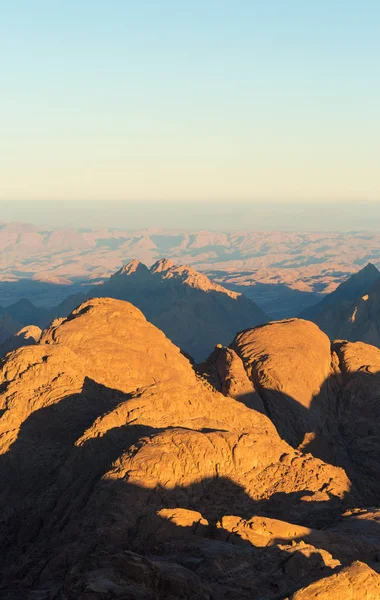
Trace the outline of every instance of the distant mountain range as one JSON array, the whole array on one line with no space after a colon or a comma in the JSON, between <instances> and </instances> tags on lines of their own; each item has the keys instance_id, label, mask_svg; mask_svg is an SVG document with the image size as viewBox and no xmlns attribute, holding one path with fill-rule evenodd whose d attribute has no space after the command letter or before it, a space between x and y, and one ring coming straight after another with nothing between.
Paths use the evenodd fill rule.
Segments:
<instances>
[{"instance_id":1,"label":"distant mountain range","mask_svg":"<svg viewBox=\"0 0 380 600\"><path fill-rule=\"evenodd\" d=\"M296 232L234 231L225 232L158 229L128 230L128 224L117 229L74 229L48 230L24 223L2 223L0 227L0 305L24 296L47 307L55 306L70 293L69 286L76 286L75 293L82 286L90 286L107 278L123 264L135 258L150 266L163 257L169 258L176 264L187 264L224 286L243 293L254 301L273 319L290 317L318 301L369 261L380 267L380 234L372 232ZM35 290L32 285L39 282L45 284ZM26 290L20 295L20 287Z\"/></svg>"},{"instance_id":2,"label":"distant mountain range","mask_svg":"<svg viewBox=\"0 0 380 600\"><path fill-rule=\"evenodd\" d=\"M68 297L58 305L50 309L37 307L29 300L23 299L5 308L0 308L0 343L4 348L22 341L22 336L12 341L8 340L26 326L33 325L43 328L47 327L53 319L65 317L82 302L93 297L108 297L129 301L139 308L151 322L157 326L176 344L197 362L203 361L217 343L228 344L237 332L271 320L257 304L239 292L232 291L212 281L205 275L188 266L177 266L169 259L160 259L149 268L135 258L102 283L92 286L87 293L77 293ZM297 316L315 322L332 340L341 339L352 341L362 341L380 347L380 271L370 263L361 270L347 279L318 303L300 312Z\"/></svg>"}]
</instances>

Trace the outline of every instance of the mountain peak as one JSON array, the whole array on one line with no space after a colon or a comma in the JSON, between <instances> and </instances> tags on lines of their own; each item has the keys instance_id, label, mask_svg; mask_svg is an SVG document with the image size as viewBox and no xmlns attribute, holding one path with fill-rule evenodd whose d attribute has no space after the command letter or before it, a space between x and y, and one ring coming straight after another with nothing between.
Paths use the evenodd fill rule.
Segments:
<instances>
[{"instance_id":1,"label":"mountain peak","mask_svg":"<svg viewBox=\"0 0 380 600\"><path fill-rule=\"evenodd\" d=\"M340 288L344 289L351 288L355 289L359 286L369 286L368 289L358 289L358 296L363 294L360 292L366 293L369 289L372 284L380 278L380 272L373 263L369 263L357 272L350 277L337 288L337 290Z\"/></svg>"},{"instance_id":2,"label":"mountain peak","mask_svg":"<svg viewBox=\"0 0 380 600\"><path fill-rule=\"evenodd\" d=\"M151 273L155 273L164 272L169 270L175 267L174 263L170 260L165 258L162 258L154 263L151 267L150 269Z\"/></svg>"},{"instance_id":3,"label":"mountain peak","mask_svg":"<svg viewBox=\"0 0 380 600\"><path fill-rule=\"evenodd\" d=\"M359 274L371 274L377 277L380 277L380 272L377 268L373 263L370 262L357 273Z\"/></svg>"},{"instance_id":4,"label":"mountain peak","mask_svg":"<svg viewBox=\"0 0 380 600\"><path fill-rule=\"evenodd\" d=\"M143 273L141 272L148 272L149 270L142 262L136 259L133 259L126 264L121 267L121 269L114 274L114 278L123 275L130 275L137 272Z\"/></svg>"}]
</instances>

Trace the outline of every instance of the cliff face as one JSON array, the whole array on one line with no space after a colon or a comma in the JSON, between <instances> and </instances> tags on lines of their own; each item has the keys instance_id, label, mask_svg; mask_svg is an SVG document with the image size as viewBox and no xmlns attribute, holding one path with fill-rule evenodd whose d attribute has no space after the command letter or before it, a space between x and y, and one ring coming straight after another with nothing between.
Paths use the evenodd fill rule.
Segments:
<instances>
[{"instance_id":1,"label":"cliff face","mask_svg":"<svg viewBox=\"0 0 380 600\"><path fill-rule=\"evenodd\" d=\"M10 600L22 598L80 600L117 598L166 599L258 598L317 597L321 584L333 596L337 589L346 597L377 591L380 577L375 571L379 542L379 510L362 508L380 501L380 491L374 475L379 459L379 351L365 344L336 343L331 350L328 339L314 324L299 319L273 323L239 333L230 347L217 347L198 373L176 346L131 303L108 298L87 300L68 317L55 321L37 344L13 350L0 363L0 469L1 597Z\"/></svg>"}]
</instances>

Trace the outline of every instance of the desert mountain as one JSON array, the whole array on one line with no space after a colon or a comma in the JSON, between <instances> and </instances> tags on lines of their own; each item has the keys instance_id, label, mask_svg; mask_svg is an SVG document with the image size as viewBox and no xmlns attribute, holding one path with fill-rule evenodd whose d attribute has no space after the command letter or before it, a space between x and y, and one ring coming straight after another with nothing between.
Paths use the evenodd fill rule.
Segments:
<instances>
[{"instance_id":1,"label":"desert mountain","mask_svg":"<svg viewBox=\"0 0 380 600\"><path fill-rule=\"evenodd\" d=\"M7 345L9 339L12 338L25 327L33 326L40 327L45 327L51 322L51 316L48 310L34 305L30 300L23 298L5 308L0 305L0 356L1 356L3 344Z\"/></svg>"},{"instance_id":2,"label":"desert mountain","mask_svg":"<svg viewBox=\"0 0 380 600\"><path fill-rule=\"evenodd\" d=\"M374 345L380 346L380 273L374 265L370 263L343 283L333 292L327 296L317 305L302 312L302 316L315 322L332 339L346 339L352 341L364 341Z\"/></svg>"},{"instance_id":3,"label":"desert mountain","mask_svg":"<svg viewBox=\"0 0 380 600\"><path fill-rule=\"evenodd\" d=\"M56 320L36 345L20 348L7 355L0 365L0 534L0 596L6 600L29 598L39 600L103 600L114 598L151 600L272 599L337 598L379 598L379 510L373 507L380 502L380 487L375 473L379 460L379 391L380 351L366 344L336 343L331 350L327 337L313 324L299 319L270 324L238 333L230 347L218 346L203 366L203 376L196 372L177 347L131 303L108 298L87 300L66 318Z\"/></svg>"},{"instance_id":4,"label":"desert mountain","mask_svg":"<svg viewBox=\"0 0 380 600\"><path fill-rule=\"evenodd\" d=\"M56 306L70 294L88 290L95 282L110 276L122 264L135 257L149 266L165 256L177 264L187 264L224 286L243 293L258 304L272 320L294 317L305 307L316 303L358 269L357 265L363 265L370 261L380 266L380 232L300 232L243 230L239 231L186 230L153 228L136 230L116 229L46 229L23 223L0 223L0 305L4 304L3 299L16 299L27 296L33 303L49 307ZM87 287L83 290L83 281Z\"/></svg>"},{"instance_id":5,"label":"desert mountain","mask_svg":"<svg viewBox=\"0 0 380 600\"><path fill-rule=\"evenodd\" d=\"M162 330L175 344L199 362L205 359L217 343L227 344L231 342L236 332L242 329L266 322L267 318L257 305L240 293L234 292L214 283L206 276L187 266L177 266L167 259L158 260L149 270L141 261L134 260L125 265L103 284L94 287L89 293L88 297L110 297L129 301L139 308L149 320Z\"/></svg>"}]
</instances>

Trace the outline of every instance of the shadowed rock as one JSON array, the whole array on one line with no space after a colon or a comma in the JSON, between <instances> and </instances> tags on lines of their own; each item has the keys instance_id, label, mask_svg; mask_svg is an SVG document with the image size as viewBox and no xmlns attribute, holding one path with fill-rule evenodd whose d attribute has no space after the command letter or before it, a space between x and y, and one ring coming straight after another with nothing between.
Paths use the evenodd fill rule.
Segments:
<instances>
[{"instance_id":1,"label":"shadowed rock","mask_svg":"<svg viewBox=\"0 0 380 600\"><path fill-rule=\"evenodd\" d=\"M44 333L39 344L16 349L0 362L0 510L1 559L0 596L6 600L25 598L41 600L105 600L113 597L164 600L182 598L190 600L286 598L322 579L327 582L355 560L376 563L380 537L377 510L356 512L364 502L363 492L352 485L357 463L350 461L350 478L339 464L331 464L291 445L278 434L282 401L282 426L287 438L302 435L302 424L324 426L325 422L318 397L327 394L328 415L336 415L336 433L342 425L342 409L355 410L356 371L349 347L337 346L332 357L326 337L315 325L301 321L274 323L238 334L233 349L218 348L208 364L211 372L207 381L171 342L130 303L106 298L87 300L66 319L58 320ZM328 396L324 379L335 376L334 385L344 394L354 390L351 403L338 404L338 395ZM347 580L340 595L349 597L351 581ZM273 397L277 403L274 422L269 417ZM252 408L257 393L264 402ZM341 431L339 440L344 444L348 434ZM367 372L368 384L376 375ZM358 401L363 410L366 400Z\"/></svg>"}]
</instances>

